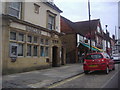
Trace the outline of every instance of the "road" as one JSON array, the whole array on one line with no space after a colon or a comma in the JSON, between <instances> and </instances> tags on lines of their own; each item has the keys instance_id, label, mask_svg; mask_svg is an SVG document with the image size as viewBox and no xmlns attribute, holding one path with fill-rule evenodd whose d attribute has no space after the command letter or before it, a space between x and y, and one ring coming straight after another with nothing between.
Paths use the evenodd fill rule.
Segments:
<instances>
[{"instance_id":1,"label":"road","mask_svg":"<svg viewBox=\"0 0 120 90\"><path fill-rule=\"evenodd\" d=\"M62 81L58 83L56 83L48 87L49 88L117 88L119 87L120 79L120 74L119 76L120 72L120 65L118 64L114 65L116 66L116 70L114 71L110 71L110 73L108 75L103 72L99 71L90 73L86 75L85 73L84 75L84 73L73 77Z\"/></svg>"}]
</instances>

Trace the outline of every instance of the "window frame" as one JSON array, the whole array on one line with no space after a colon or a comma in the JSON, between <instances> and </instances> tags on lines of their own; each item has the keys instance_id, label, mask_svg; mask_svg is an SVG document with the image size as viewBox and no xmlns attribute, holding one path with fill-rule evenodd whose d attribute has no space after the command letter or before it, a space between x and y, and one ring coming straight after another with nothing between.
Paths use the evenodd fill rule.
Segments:
<instances>
[{"instance_id":1,"label":"window frame","mask_svg":"<svg viewBox=\"0 0 120 90\"><path fill-rule=\"evenodd\" d=\"M22 52L23 54L22 56L16 55L19 57L24 57L24 45L23 43L18 43L18 52L19 50L19 44L22 44L23 45L22 49L23 48ZM19 55L19 52L18 53Z\"/></svg>"},{"instance_id":2,"label":"window frame","mask_svg":"<svg viewBox=\"0 0 120 90\"><path fill-rule=\"evenodd\" d=\"M21 17L21 13L22 9L21 11L22 7L22 2L9 2L8 7L8 12L7 10L8 15L10 15L20 19ZM20 5L19 4L19 9L17 9L17 8L12 6L11 3L19 3ZM10 9L15 10L17 13L18 11L18 16L11 13L10 14Z\"/></svg>"},{"instance_id":3,"label":"window frame","mask_svg":"<svg viewBox=\"0 0 120 90\"><path fill-rule=\"evenodd\" d=\"M34 3L34 12L37 14L39 14L40 6L38 4Z\"/></svg>"},{"instance_id":4,"label":"window frame","mask_svg":"<svg viewBox=\"0 0 120 90\"><path fill-rule=\"evenodd\" d=\"M56 18L57 14L54 13L49 10L47 10L47 20L46 27L48 30L55 30L56 28L55 29L56 25ZM49 20L49 16L53 17L54 19L54 25L51 25L54 27L52 28L53 29L49 28L49 23L50 25Z\"/></svg>"}]
</instances>

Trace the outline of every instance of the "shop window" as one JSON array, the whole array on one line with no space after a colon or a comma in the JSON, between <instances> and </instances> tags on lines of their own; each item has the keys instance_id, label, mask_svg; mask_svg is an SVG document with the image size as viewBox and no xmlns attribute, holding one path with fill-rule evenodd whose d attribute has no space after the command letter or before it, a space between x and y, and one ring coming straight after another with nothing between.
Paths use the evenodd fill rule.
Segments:
<instances>
[{"instance_id":1,"label":"shop window","mask_svg":"<svg viewBox=\"0 0 120 90\"><path fill-rule=\"evenodd\" d=\"M15 43L10 43L10 57L17 57L17 55L18 45Z\"/></svg>"},{"instance_id":2,"label":"shop window","mask_svg":"<svg viewBox=\"0 0 120 90\"><path fill-rule=\"evenodd\" d=\"M24 41L24 34L19 33L18 40L19 41Z\"/></svg>"},{"instance_id":3,"label":"shop window","mask_svg":"<svg viewBox=\"0 0 120 90\"><path fill-rule=\"evenodd\" d=\"M36 4L34 4L34 12L38 14L39 14L39 10L40 6Z\"/></svg>"},{"instance_id":4,"label":"shop window","mask_svg":"<svg viewBox=\"0 0 120 90\"><path fill-rule=\"evenodd\" d=\"M45 56L48 56L48 52L49 48L47 46L45 49Z\"/></svg>"},{"instance_id":5,"label":"shop window","mask_svg":"<svg viewBox=\"0 0 120 90\"><path fill-rule=\"evenodd\" d=\"M15 17L20 18L21 8L21 2L9 2L8 14Z\"/></svg>"},{"instance_id":6,"label":"shop window","mask_svg":"<svg viewBox=\"0 0 120 90\"><path fill-rule=\"evenodd\" d=\"M16 40L16 32L10 32L10 40Z\"/></svg>"},{"instance_id":7,"label":"shop window","mask_svg":"<svg viewBox=\"0 0 120 90\"><path fill-rule=\"evenodd\" d=\"M33 56L37 56L37 49L38 49L36 44L35 46L34 44L33 51Z\"/></svg>"},{"instance_id":8,"label":"shop window","mask_svg":"<svg viewBox=\"0 0 120 90\"><path fill-rule=\"evenodd\" d=\"M48 15L48 29L50 30L54 30L55 28L55 17L51 15Z\"/></svg>"},{"instance_id":9,"label":"shop window","mask_svg":"<svg viewBox=\"0 0 120 90\"><path fill-rule=\"evenodd\" d=\"M45 41L46 46L47 45L49 44L49 40L47 38Z\"/></svg>"},{"instance_id":10,"label":"shop window","mask_svg":"<svg viewBox=\"0 0 120 90\"><path fill-rule=\"evenodd\" d=\"M37 37L34 37L34 43L37 43Z\"/></svg>"},{"instance_id":11,"label":"shop window","mask_svg":"<svg viewBox=\"0 0 120 90\"><path fill-rule=\"evenodd\" d=\"M41 55L39 56L43 56L41 57L45 56L44 53L44 47L42 45L40 49L40 53Z\"/></svg>"},{"instance_id":12,"label":"shop window","mask_svg":"<svg viewBox=\"0 0 120 90\"><path fill-rule=\"evenodd\" d=\"M41 38L40 43L40 44L44 44L44 39Z\"/></svg>"},{"instance_id":13,"label":"shop window","mask_svg":"<svg viewBox=\"0 0 120 90\"><path fill-rule=\"evenodd\" d=\"M18 56L23 56L23 44L18 44Z\"/></svg>"},{"instance_id":14,"label":"shop window","mask_svg":"<svg viewBox=\"0 0 120 90\"><path fill-rule=\"evenodd\" d=\"M28 35L28 42L30 42L31 44L32 40L32 36Z\"/></svg>"},{"instance_id":15,"label":"shop window","mask_svg":"<svg viewBox=\"0 0 120 90\"><path fill-rule=\"evenodd\" d=\"M27 56L31 56L32 54L31 55L32 46L31 45L27 45Z\"/></svg>"}]
</instances>

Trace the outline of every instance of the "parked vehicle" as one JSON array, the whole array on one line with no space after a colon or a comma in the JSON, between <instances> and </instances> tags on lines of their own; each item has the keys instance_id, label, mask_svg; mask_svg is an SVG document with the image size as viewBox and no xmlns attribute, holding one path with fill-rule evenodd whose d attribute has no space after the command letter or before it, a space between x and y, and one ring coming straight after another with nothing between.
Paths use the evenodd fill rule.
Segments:
<instances>
[{"instance_id":1,"label":"parked vehicle","mask_svg":"<svg viewBox=\"0 0 120 90\"><path fill-rule=\"evenodd\" d=\"M120 63L120 54L113 54L112 57L115 63Z\"/></svg>"},{"instance_id":2,"label":"parked vehicle","mask_svg":"<svg viewBox=\"0 0 120 90\"><path fill-rule=\"evenodd\" d=\"M90 53L92 54L87 54L84 58L83 68L84 70L85 75L86 74L91 71L98 71L96 70L100 71L99 70L105 71L106 74L108 74L110 70L115 70L115 66L114 62L107 53Z\"/></svg>"}]
</instances>

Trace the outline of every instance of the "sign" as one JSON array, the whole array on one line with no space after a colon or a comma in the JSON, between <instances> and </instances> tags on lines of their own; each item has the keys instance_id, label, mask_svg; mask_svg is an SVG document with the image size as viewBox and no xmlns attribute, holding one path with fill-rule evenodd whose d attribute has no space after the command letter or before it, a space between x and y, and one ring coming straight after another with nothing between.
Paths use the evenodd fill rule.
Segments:
<instances>
[{"instance_id":1,"label":"sign","mask_svg":"<svg viewBox=\"0 0 120 90\"><path fill-rule=\"evenodd\" d=\"M28 26L26 26L26 30L33 33L41 34L41 30Z\"/></svg>"}]
</instances>

